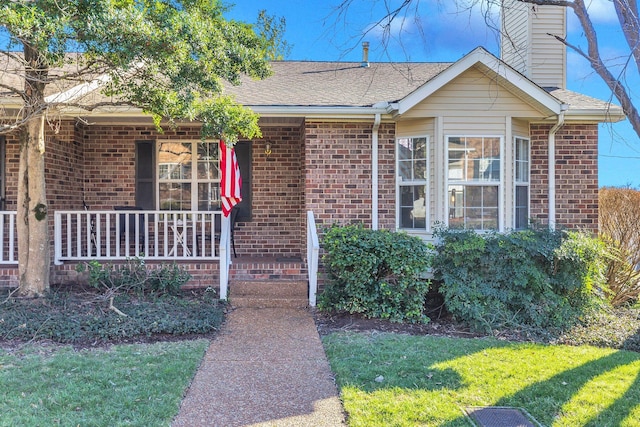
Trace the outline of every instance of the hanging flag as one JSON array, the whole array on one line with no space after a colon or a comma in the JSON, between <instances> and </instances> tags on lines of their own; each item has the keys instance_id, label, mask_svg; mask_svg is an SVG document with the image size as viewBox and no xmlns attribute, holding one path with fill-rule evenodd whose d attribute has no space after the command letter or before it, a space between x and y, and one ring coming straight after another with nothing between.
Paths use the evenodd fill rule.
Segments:
<instances>
[{"instance_id":1,"label":"hanging flag","mask_svg":"<svg viewBox=\"0 0 640 427\"><path fill-rule=\"evenodd\" d=\"M242 200L241 195L241 188L242 182L238 164L234 149L226 146L223 140L219 140L221 157L220 161L221 173L221 197L222 211L225 217L229 216L232 208Z\"/></svg>"}]
</instances>

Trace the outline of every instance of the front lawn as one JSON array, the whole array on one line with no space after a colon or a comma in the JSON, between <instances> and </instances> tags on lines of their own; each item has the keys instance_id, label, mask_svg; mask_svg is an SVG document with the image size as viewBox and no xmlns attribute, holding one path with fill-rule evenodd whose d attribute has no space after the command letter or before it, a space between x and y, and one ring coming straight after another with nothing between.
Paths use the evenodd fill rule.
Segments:
<instances>
[{"instance_id":1,"label":"front lawn","mask_svg":"<svg viewBox=\"0 0 640 427\"><path fill-rule=\"evenodd\" d=\"M522 407L545 426L640 426L640 353L585 346L578 347L508 342L489 338L465 339L370 332L336 332L323 337L325 348L338 384L350 426L470 426L462 412L463 407L482 406L503 406Z\"/></svg>"},{"instance_id":2,"label":"front lawn","mask_svg":"<svg viewBox=\"0 0 640 427\"><path fill-rule=\"evenodd\" d=\"M0 350L0 426L169 426L178 411L181 400L200 363L208 344L208 340L194 340L169 343L163 342L153 344L117 345L106 348L77 351L68 346L29 345L18 350Z\"/></svg>"}]
</instances>

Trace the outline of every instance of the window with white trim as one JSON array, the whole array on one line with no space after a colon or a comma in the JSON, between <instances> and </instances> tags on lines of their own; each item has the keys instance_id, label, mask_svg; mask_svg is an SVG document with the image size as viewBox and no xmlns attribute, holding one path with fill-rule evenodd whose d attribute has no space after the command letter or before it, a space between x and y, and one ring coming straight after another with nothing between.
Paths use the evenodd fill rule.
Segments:
<instances>
[{"instance_id":1,"label":"window with white trim","mask_svg":"<svg viewBox=\"0 0 640 427\"><path fill-rule=\"evenodd\" d=\"M428 206L428 180L429 176L428 163L428 137L414 137L412 138L400 138L396 139L397 161L397 185L399 228L407 230L426 231L429 223Z\"/></svg>"},{"instance_id":2,"label":"window with white trim","mask_svg":"<svg viewBox=\"0 0 640 427\"><path fill-rule=\"evenodd\" d=\"M499 226L499 195L501 176L501 137L463 136L447 136L448 169L447 174L448 222L449 228L461 228L479 230L497 230Z\"/></svg>"},{"instance_id":3,"label":"window with white trim","mask_svg":"<svg viewBox=\"0 0 640 427\"><path fill-rule=\"evenodd\" d=\"M220 181L219 158L219 143L212 141L187 142L183 141L163 141L158 144L158 201L159 209L166 210L218 210L220 205L219 185Z\"/></svg>"},{"instance_id":4,"label":"window with white trim","mask_svg":"<svg viewBox=\"0 0 640 427\"><path fill-rule=\"evenodd\" d=\"M530 166L530 140L519 137L514 137L514 150L515 154L514 159L514 175L515 183L514 187L515 191L514 202L514 229L524 229L528 227L529 215L529 204Z\"/></svg>"}]
</instances>

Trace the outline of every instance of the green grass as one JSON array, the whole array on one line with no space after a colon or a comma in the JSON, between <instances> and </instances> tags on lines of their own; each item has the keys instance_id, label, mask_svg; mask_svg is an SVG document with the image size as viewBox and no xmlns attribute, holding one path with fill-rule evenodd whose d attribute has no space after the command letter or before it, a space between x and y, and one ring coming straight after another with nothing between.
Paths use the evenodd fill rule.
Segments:
<instances>
[{"instance_id":1,"label":"green grass","mask_svg":"<svg viewBox=\"0 0 640 427\"><path fill-rule=\"evenodd\" d=\"M178 409L184 393L194 375L208 344L207 340L196 340L139 345L116 345L106 349L77 351L70 347L50 347L39 345L29 346L17 351L0 350L0 426L169 426Z\"/></svg>"},{"instance_id":2,"label":"green grass","mask_svg":"<svg viewBox=\"0 0 640 427\"><path fill-rule=\"evenodd\" d=\"M505 406L522 407L545 426L640 426L640 353L584 346L577 347L506 342L493 339L462 339L377 333L340 333L324 336L323 342L339 387L350 426L470 426L462 415L462 408L470 406Z\"/></svg>"}]
</instances>

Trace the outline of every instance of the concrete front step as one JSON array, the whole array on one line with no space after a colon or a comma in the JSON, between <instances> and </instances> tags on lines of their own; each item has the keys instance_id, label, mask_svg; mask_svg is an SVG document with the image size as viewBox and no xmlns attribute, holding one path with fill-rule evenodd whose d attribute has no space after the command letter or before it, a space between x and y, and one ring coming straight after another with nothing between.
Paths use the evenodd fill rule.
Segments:
<instances>
[{"instance_id":1,"label":"concrete front step","mask_svg":"<svg viewBox=\"0 0 640 427\"><path fill-rule=\"evenodd\" d=\"M243 281L234 281L230 283L229 292L229 296L232 306L236 307L253 308L304 308L308 306L308 286L306 282L301 281L279 280L247 280Z\"/></svg>"}]
</instances>

